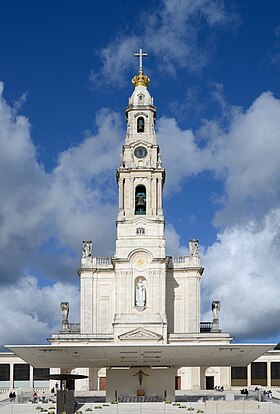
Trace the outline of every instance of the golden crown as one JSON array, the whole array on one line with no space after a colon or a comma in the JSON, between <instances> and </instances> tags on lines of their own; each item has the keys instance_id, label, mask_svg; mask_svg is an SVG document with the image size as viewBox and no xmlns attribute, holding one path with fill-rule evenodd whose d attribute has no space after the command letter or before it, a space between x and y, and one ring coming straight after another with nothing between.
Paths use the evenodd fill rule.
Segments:
<instances>
[{"instance_id":1,"label":"golden crown","mask_svg":"<svg viewBox=\"0 0 280 414\"><path fill-rule=\"evenodd\" d=\"M150 83L150 79L145 75L141 72L139 72L138 75L134 76L132 80L132 82L136 88L138 86L143 86L148 87L149 83Z\"/></svg>"}]
</instances>

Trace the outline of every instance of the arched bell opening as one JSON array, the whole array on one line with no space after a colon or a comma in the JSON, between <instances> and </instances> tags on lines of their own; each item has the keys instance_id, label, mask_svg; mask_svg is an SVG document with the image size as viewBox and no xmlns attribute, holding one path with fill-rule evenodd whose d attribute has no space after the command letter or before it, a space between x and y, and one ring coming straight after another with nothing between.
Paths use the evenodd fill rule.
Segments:
<instances>
[{"instance_id":1,"label":"arched bell opening","mask_svg":"<svg viewBox=\"0 0 280 414\"><path fill-rule=\"evenodd\" d=\"M145 129L145 122L143 117L138 117L137 120L137 133L143 133Z\"/></svg>"},{"instance_id":2,"label":"arched bell opening","mask_svg":"<svg viewBox=\"0 0 280 414\"><path fill-rule=\"evenodd\" d=\"M142 185L138 185L135 190L135 215L146 215L146 187Z\"/></svg>"}]
</instances>

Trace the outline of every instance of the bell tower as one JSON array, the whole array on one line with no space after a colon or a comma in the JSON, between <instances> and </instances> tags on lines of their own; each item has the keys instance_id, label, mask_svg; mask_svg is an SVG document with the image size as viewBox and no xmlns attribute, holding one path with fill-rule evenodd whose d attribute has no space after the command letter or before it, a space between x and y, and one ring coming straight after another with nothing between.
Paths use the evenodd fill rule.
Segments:
<instances>
[{"instance_id":1,"label":"bell tower","mask_svg":"<svg viewBox=\"0 0 280 414\"><path fill-rule=\"evenodd\" d=\"M165 258L164 220L162 206L162 191L164 183L165 171L162 167L160 153L155 132L156 108L153 103L153 99L148 91L149 79L142 71L142 56L146 56L140 48L140 53L134 54L140 58L139 73L131 80L135 88L129 100L126 110L126 121L127 125L125 142L123 146L120 166L117 171L117 180L119 191L119 204L117 224L116 257L127 257L133 249L141 247L150 251L155 258Z\"/></svg>"},{"instance_id":2,"label":"bell tower","mask_svg":"<svg viewBox=\"0 0 280 414\"><path fill-rule=\"evenodd\" d=\"M121 155L120 164L116 174L119 193L118 211L116 224L117 228L116 249L114 257L94 257L90 242L83 242L91 248L84 248L79 273L81 284L81 335L91 335L94 342L98 338L114 343L169 343L186 340L186 334L200 335L200 281L203 270L200 263L197 240L191 240L190 256L171 257L166 255L164 228L165 224L162 205L162 194L165 178L165 171L162 165L159 146L155 132L156 108L148 89L150 80L143 72L142 59L146 54L141 50L136 55L139 59L139 72L132 80L134 89L126 108L126 133Z\"/></svg>"},{"instance_id":3,"label":"bell tower","mask_svg":"<svg viewBox=\"0 0 280 414\"><path fill-rule=\"evenodd\" d=\"M139 56L139 72L132 80L134 90L129 100L126 109L126 122L127 126L125 140L122 150L120 166L117 171L117 180L119 191L119 204L117 222L116 254L113 260L116 276L115 304L116 311L113 323L115 341L127 341L140 336L153 341L167 342L166 289L166 261L164 227L164 219L162 205L162 191L164 183L165 171L162 167L159 148L156 137L155 131L156 109L148 89L150 79L143 73L142 64L142 57L147 55L141 51L134 55Z\"/></svg>"}]
</instances>

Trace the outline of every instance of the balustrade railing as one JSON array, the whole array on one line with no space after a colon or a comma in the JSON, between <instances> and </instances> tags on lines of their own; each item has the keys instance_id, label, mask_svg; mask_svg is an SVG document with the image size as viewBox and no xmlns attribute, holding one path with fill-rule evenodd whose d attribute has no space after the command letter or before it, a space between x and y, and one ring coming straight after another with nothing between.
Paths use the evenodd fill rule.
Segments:
<instances>
[{"instance_id":1,"label":"balustrade railing","mask_svg":"<svg viewBox=\"0 0 280 414\"><path fill-rule=\"evenodd\" d=\"M96 257L96 264L99 265L108 265L112 264L112 258L110 257Z\"/></svg>"},{"instance_id":2,"label":"balustrade railing","mask_svg":"<svg viewBox=\"0 0 280 414\"><path fill-rule=\"evenodd\" d=\"M205 333L209 332L207 333L211 332L212 323L210 322L200 322L200 333Z\"/></svg>"}]
</instances>

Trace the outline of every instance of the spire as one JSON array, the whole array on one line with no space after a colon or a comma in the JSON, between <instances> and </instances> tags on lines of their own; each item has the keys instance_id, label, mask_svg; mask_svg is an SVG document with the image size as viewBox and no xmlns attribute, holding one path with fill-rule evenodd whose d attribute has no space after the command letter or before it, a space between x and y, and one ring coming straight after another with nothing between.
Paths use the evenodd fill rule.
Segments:
<instances>
[{"instance_id":1,"label":"spire","mask_svg":"<svg viewBox=\"0 0 280 414\"><path fill-rule=\"evenodd\" d=\"M138 75L134 76L133 80L132 78L132 83L133 83L135 87L140 86L148 87L150 80L148 77L149 76L144 75L143 70L143 60L142 62L143 57L147 57L148 55L145 51L144 53L140 47L139 52L140 53L134 53L135 58L136 57L139 57L139 71Z\"/></svg>"}]
</instances>

